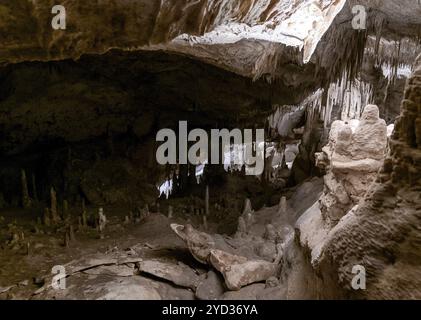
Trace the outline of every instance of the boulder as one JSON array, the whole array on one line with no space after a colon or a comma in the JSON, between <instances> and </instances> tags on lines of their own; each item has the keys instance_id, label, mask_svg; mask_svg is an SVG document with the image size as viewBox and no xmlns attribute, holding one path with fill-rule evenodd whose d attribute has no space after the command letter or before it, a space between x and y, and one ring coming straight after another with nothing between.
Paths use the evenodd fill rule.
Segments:
<instances>
[{"instance_id":1,"label":"boulder","mask_svg":"<svg viewBox=\"0 0 421 320\"><path fill-rule=\"evenodd\" d=\"M205 279L200 282L196 290L196 297L201 300L217 300L222 296L225 291L224 284L223 286L224 281L219 274L218 274L212 270L207 273L207 274Z\"/></svg>"},{"instance_id":2,"label":"boulder","mask_svg":"<svg viewBox=\"0 0 421 320\"><path fill-rule=\"evenodd\" d=\"M185 265L180 263L176 264L173 263L163 262L156 260L150 260L146 261L142 261L138 263L138 271L150 274L156 277L164 279L182 287L187 287L195 290L199 283L199 277L192 269Z\"/></svg>"},{"instance_id":3,"label":"boulder","mask_svg":"<svg viewBox=\"0 0 421 320\"><path fill-rule=\"evenodd\" d=\"M201 263L207 264L210 254L211 249L212 249L216 246L214 239L209 235L205 233L196 230L189 224L185 226L175 224L171 224L172 229L180 238L186 242L188 248L195 259Z\"/></svg>"},{"instance_id":4,"label":"boulder","mask_svg":"<svg viewBox=\"0 0 421 320\"><path fill-rule=\"evenodd\" d=\"M234 291L238 290L247 285L257 282L264 281L276 275L278 268L277 264L276 264L261 260L253 260L247 261L247 258L228 254L217 250L212 250L210 260L212 264L224 277L227 288Z\"/></svg>"}]
</instances>

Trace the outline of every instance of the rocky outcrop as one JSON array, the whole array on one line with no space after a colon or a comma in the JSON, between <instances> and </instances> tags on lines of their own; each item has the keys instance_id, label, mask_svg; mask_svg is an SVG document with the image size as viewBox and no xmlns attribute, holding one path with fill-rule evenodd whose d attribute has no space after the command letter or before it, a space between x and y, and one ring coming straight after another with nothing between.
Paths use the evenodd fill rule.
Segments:
<instances>
[{"instance_id":1,"label":"rocky outcrop","mask_svg":"<svg viewBox=\"0 0 421 320\"><path fill-rule=\"evenodd\" d=\"M421 175L421 142L420 138L421 118L421 57L420 57L408 82L401 108L401 114L396 123L395 131L390 141L390 150L374 182L370 185L364 198L351 210L345 214L333 228L327 224L317 204L306 212L300 219L296 226L298 246L295 251L295 261L307 261L307 269L302 270L311 284L314 295L322 298L331 297L375 299L421 299L421 258L420 243L421 199L420 195ZM356 266L365 272L366 289L359 289L351 285L356 276L355 270ZM371 138L372 130L365 133L361 128L356 130L357 137ZM345 138L352 137L350 130L346 129ZM320 283L324 283L324 292L317 289ZM309 252L312 259L307 259L304 252ZM367 156L362 148L360 156ZM379 123L378 128L384 129L383 124ZM374 129L376 125L372 125L366 129ZM373 108L368 108L372 111L378 112ZM376 150L375 146L369 150Z\"/></svg>"},{"instance_id":2,"label":"rocky outcrop","mask_svg":"<svg viewBox=\"0 0 421 320\"><path fill-rule=\"evenodd\" d=\"M239 290L243 287L253 283L264 281L277 275L278 267L277 263L272 263L261 260L248 260L244 257L229 254L219 250L211 250L210 261L213 267L222 274L225 280L225 283L228 289L234 291Z\"/></svg>"},{"instance_id":3,"label":"rocky outcrop","mask_svg":"<svg viewBox=\"0 0 421 320\"><path fill-rule=\"evenodd\" d=\"M265 235L265 241L255 245L256 239L250 236L246 239L240 239L220 240L216 240L210 235L196 230L190 225L183 226L172 223L171 228L180 238L185 241L190 252L195 259L204 264L208 264L223 275L226 287L230 290L236 291L250 284L263 281L276 276L279 270L279 265L282 255L282 244L280 243L275 246L274 239L272 244L272 238ZM276 248L271 261L264 260L252 254L245 256L238 255L238 250L232 249L244 246L252 246L252 250L260 254L262 246L265 247L273 245Z\"/></svg>"},{"instance_id":4,"label":"rocky outcrop","mask_svg":"<svg viewBox=\"0 0 421 320\"><path fill-rule=\"evenodd\" d=\"M346 288L353 275L349 272L355 264L359 264L365 267L367 271L367 290L356 294L366 298L379 299L406 298L421 299L421 253L419 244L421 239L421 232L419 228L421 216L420 178L421 158L420 130L421 126L421 65L419 59L413 74L408 81L403 102L401 106L401 115L396 123L395 130L390 143L391 150L379 175L369 194L359 208L340 229L335 232L326 244L326 249L323 260L332 262L337 266L341 281Z\"/></svg>"}]
</instances>

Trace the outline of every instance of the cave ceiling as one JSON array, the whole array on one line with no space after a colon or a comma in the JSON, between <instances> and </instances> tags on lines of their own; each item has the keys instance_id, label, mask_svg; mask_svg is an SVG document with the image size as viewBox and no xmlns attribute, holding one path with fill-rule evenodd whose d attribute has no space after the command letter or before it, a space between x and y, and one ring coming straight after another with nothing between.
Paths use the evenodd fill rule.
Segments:
<instances>
[{"instance_id":1,"label":"cave ceiling","mask_svg":"<svg viewBox=\"0 0 421 320\"><path fill-rule=\"evenodd\" d=\"M78 141L105 134L110 130L117 133L138 126L133 119L152 114L149 127L165 125L177 116L203 112L204 117L194 117L230 126L263 120L273 110L273 106L298 104L319 88L327 87L345 74L352 79L360 70L365 81L376 81L372 71L373 64L391 69L396 65L411 65L420 47L421 5L416 1L386 1L304 0L300 1L248 0L187 0L63 1L67 16L67 30L52 30L51 25L51 5L49 1L37 0L0 0L0 59L1 103L0 124L2 137L1 152L7 154L19 153L33 143L42 143L44 137ZM356 5L364 5L368 16L366 30L354 30L351 23L354 16L352 9ZM68 124L78 127L77 122L81 122L81 131L68 130ZM363 58L371 57L377 63L363 62ZM86 120L93 121L89 127L82 124ZM19 93L19 101L15 101L16 91L25 91ZM75 100L83 92L85 99ZM151 88L159 83L160 90ZM147 129L140 136L150 133Z\"/></svg>"},{"instance_id":2,"label":"cave ceiling","mask_svg":"<svg viewBox=\"0 0 421 320\"><path fill-rule=\"evenodd\" d=\"M51 9L49 1L6 0L0 2L0 39L2 43L0 50L0 63L4 64L22 61L76 59L85 54L101 54L111 49L132 50L164 50L182 53L254 79L264 76L270 78L282 77L287 64L313 63L326 70L328 76L338 73L351 59L350 51L361 50L364 44L357 48L349 43L357 36L351 26L353 5L362 5L366 8L369 19L366 33L392 40L407 37L419 42L421 19L421 5L416 1L407 0L403 1L303 0L299 1L285 0L198 0L176 0L162 1L158 0L106 1L62 1L68 16L66 32L52 30L50 25ZM340 45L344 48L333 53L332 45Z\"/></svg>"}]
</instances>

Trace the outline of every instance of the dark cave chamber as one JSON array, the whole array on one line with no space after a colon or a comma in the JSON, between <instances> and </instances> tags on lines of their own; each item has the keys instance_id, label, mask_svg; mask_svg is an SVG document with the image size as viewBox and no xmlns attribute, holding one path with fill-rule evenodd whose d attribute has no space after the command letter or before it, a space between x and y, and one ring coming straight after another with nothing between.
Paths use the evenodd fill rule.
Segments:
<instances>
[{"instance_id":1,"label":"dark cave chamber","mask_svg":"<svg viewBox=\"0 0 421 320\"><path fill-rule=\"evenodd\" d=\"M241 212L246 198L250 198L254 208L278 204L281 189L276 183L250 176L244 176L243 172L227 173L221 164L205 166L205 176L199 185L194 174L195 167L191 165L159 166L154 156L158 144L155 140L156 132L164 127L176 130L179 121L186 120L190 129L199 128L206 130L228 128L265 128L267 132L267 118L273 111L272 106L297 103L302 99L303 91L286 87L278 82L268 83L263 80L255 81L187 57L161 52L130 52L112 51L103 55L84 55L78 61L32 62L10 65L0 70L0 206L4 208L23 207L22 171L25 172L28 192L38 216L42 216L45 207L49 207L52 187L57 195L58 207L70 206L71 210L78 212L83 204L94 207L119 207L135 210L148 206L150 210L166 213L170 205L181 215L189 217L205 210L206 185L210 189L211 211L221 211L214 216L214 221L230 220L229 224L221 223L222 232L234 233L238 216ZM169 201L158 192L158 187L172 174L176 183ZM288 181L281 186L291 186L288 173L282 177ZM278 137L272 143L280 145Z\"/></svg>"}]
</instances>

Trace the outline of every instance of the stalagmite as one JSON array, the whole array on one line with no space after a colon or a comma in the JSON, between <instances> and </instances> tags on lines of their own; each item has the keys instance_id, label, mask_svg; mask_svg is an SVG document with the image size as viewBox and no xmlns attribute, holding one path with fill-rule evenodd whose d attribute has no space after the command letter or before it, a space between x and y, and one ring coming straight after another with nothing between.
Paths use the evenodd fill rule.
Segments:
<instances>
[{"instance_id":1,"label":"stalagmite","mask_svg":"<svg viewBox=\"0 0 421 320\"><path fill-rule=\"evenodd\" d=\"M252 213L250 212L248 213L247 213L245 217L245 221L247 229L248 230L254 223L254 218Z\"/></svg>"},{"instance_id":2,"label":"stalagmite","mask_svg":"<svg viewBox=\"0 0 421 320\"><path fill-rule=\"evenodd\" d=\"M273 241L274 242L278 240L279 236L279 234L275 228L272 224L267 224L265 227L264 239L269 241Z\"/></svg>"},{"instance_id":3,"label":"stalagmite","mask_svg":"<svg viewBox=\"0 0 421 320\"><path fill-rule=\"evenodd\" d=\"M104 238L104 234L105 228L107 221L107 219L103 211L103 208L99 208L98 216L99 214L98 221L98 226L101 240L102 239Z\"/></svg>"},{"instance_id":4,"label":"stalagmite","mask_svg":"<svg viewBox=\"0 0 421 320\"><path fill-rule=\"evenodd\" d=\"M207 217L205 214L203 217L203 226L205 231L209 230L208 229Z\"/></svg>"},{"instance_id":5,"label":"stalagmite","mask_svg":"<svg viewBox=\"0 0 421 320\"><path fill-rule=\"evenodd\" d=\"M172 206L168 206L168 219L172 219L173 217L173 208Z\"/></svg>"},{"instance_id":6,"label":"stalagmite","mask_svg":"<svg viewBox=\"0 0 421 320\"><path fill-rule=\"evenodd\" d=\"M60 219L58 215L57 208L57 202L56 193L53 187L52 186L50 191L51 203L50 212L51 214L52 222L55 223L59 222Z\"/></svg>"},{"instance_id":7,"label":"stalagmite","mask_svg":"<svg viewBox=\"0 0 421 320\"><path fill-rule=\"evenodd\" d=\"M248 197L245 201L243 213L243 215L245 215L249 213L252 213L253 211L251 204L250 198L249 200Z\"/></svg>"},{"instance_id":8,"label":"stalagmite","mask_svg":"<svg viewBox=\"0 0 421 320\"><path fill-rule=\"evenodd\" d=\"M206 186L205 201L205 215L208 216L209 216L209 185Z\"/></svg>"},{"instance_id":9,"label":"stalagmite","mask_svg":"<svg viewBox=\"0 0 421 320\"><path fill-rule=\"evenodd\" d=\"M286 162L285 149L283 152L281 163L281 169L288 169L288 166Z\"/></svg>"},{"instance_id":10,"label":"stalagmite","mask_svg":"<svg viewBox=\"0 0 421 320\"><path fill-rule=\"evenodd\" d=\"M377 106L373 105L367 105L364 109L360 120L354 131L348 123L338 120L333 122L329 138L329 143L322 149L322 153L316 154L317 163L321 169L326 170L324 181L325 186L323 195L320 199L320 207L323 217L331 227L335 226L340 220L345 215L354 207L367 191L367 187L375 181L378 171L382 166L387 148L387 127L385 121L379 118L379 110Z\"/></svg>"},{"instance_id":11,"label":"stalagmite","mask_svg":"<svg viewBox=\"0 0 421 320\"><path fill-rule=\"evenodd\" d=\"M67 229L64 235L64 247L68 248L70 245L70 237L69 232Z\"/></svg>"},{"instance_id":12,"label":"stalagmite","mask_svg":"<svg viewBox=\"0 0 421 320\"><path fill-rule=\"evenodd\" d=\"M247 226L245 220L241 215L238 219L238 223L236 235L238 237L242 237L246 235L247 233Z\"/></svg>"},{"instance_id":13,"label":"stalagmite","mask_svg":"<svg viewBox=\"0 0 421 320\"><path fill-rule=\"evenodd\" d=\"M252 208L250 199L246 198L244 206L244 208L242 216L244 219L246 226L246 227L248 231L253 224L254 224L254 220L253 213L254 212Z\"/></svg>"},{"instance_id":14,"label":"stalagmite","mask_svg":"<svg viewBox=\"0 0 421 320\"><path fill-rule=\"evenodd\" d=\"M16 246L20 240L19 234L15 231L13 231L12 234L11 238L13 238L9 241L9 245L12 246Z\"/></svg>"},{"instance_id":15,"label":"stalagmite","mask_svg":"<svg viewBox=\"0 0 421 320\"><path fill-rule=\"evenodd\" d=\"M48 227L48 225L49 227L51 223L50 216L50 212L49 208L45 208L44 211L44 225Z\"/></svg>"},{"instance_id":16,"label":"stalagmite","mask_svg":"<svg viewBox=\"0 0 421 320\"><path fill-rule=\"evenodd\" d=\"M35 176L36 175L32 174L32 187L33 199L36 201L38 201L38 196L36 184Z\"/></svg>"},{"instance_id":17,"label":"stalagmite","mask_svg":"<svg viewBox=\"0 0 421 320\"><path fill-rule=\"evenodd\" d=\"M82 226L85 227L87 226L87 215L85 203L85 199L82 199Z\"/></svg>"},{"instance_id":18,"label":"stalagmite","mask_svg":"<svg viewBox=\"0 0 421 320\"><path fill-rule=\"evenodd\" d=\"M70 224L69 227L69 239L70 241L74 241L75 239L75 235L73 225Z\"/></svg>"},{"instance_id":19,"label":"stalagmite","mask_svg":"<svg viewBox=\"0 0 421 320\"><path fill-rule=\"evenodd\" d=\"M22 204L23 208L27 209L31 207L32 203L32 201L29 195L28 187L27 182L26 174L25 170L22 169L21 172L21 176L22 194Z\"/></svg>"},{"instance_id":20,"label":"stalagmite","mask_svg":"<svg viewBox=\"0 0 421 320\"><path fill-rule=\"evenodd\" d=\"M282 196L280 200L279 206L278 209L278 214L283 216L286 213L287 209L287 204L286 197L284 196Z\"/></svg>"}]
</instances>

